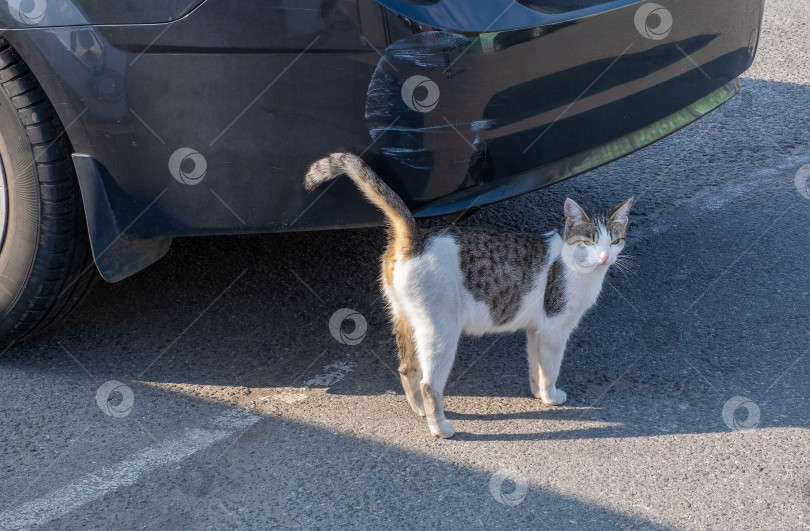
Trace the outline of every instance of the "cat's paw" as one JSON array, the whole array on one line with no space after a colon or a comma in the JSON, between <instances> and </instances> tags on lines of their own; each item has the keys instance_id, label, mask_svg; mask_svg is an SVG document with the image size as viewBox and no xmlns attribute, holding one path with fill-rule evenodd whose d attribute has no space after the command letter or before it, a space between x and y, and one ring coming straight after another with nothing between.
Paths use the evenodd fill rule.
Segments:
<instances>
[{"instance_id":1,"label":"cat's paw","mask_svg":"<svg viewBox=\"0 0 810 531\"><path fill-rule=\"evenodd\" d=\"M549 405L559 405L564 403L567 399L567 395L565 391L559 389L555 389L554 391L545 395L541 396L543 403Z\"/></svg>"},{"instance_id":2,"label":"cat's paw","mask_svg":"<svg viewBox=\"0 0 810 531\"><path fill-rule=\"evenodd\" d=\"M428 425L432 435L438 438L450 438L454 435L455 431L451 423L446 420L437 421L433 421L428 418Z\"/></svg>"}]
</instances>

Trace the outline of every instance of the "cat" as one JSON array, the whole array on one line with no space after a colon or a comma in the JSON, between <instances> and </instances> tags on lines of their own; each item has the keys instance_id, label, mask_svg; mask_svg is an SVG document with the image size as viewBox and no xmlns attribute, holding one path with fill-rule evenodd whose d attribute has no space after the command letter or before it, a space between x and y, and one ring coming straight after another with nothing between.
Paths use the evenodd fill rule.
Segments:
<instances>
[{"instance_id":1,"label":"cat","mask_svg":"<svg viewBox=\"0 0 810 531\"><path fill-rule=\"evenodd\" d=\"M567 340L585 312L597 301L606 273L624 247L632 197L606 215L590 216L572 199L566 199L564 206L565 226L561 232L553 231L542 235L522 234L485 229L457 227L422 233L411 213L399 196L358 156L348 153L336 153L312 163L303 184L310 192L325 182L346 174L368 200L384 213L389 227L387 248L382 258L382 289L390 311L398 351L400 379L413 412L426 418L431 435L442 438L452 437L456 431L444 415L443 392L454 361L460 336L521 331L526 332L531 393L546 404L557 405L566 402L567 394L556 385Z\"/></svg>"}]
</instances>

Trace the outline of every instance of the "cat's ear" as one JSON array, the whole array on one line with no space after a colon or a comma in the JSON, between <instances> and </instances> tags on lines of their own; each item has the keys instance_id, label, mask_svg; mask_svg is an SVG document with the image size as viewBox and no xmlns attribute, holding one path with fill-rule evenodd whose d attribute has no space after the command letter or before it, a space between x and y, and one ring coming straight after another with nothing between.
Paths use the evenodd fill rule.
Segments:
<instances>
[{"instance_id":1,"label":"cat's ear","mask_svg":"<svg viewBox=\"0 0 810 531\"><path fill-rule=\"evenodd\" d=\"M610 216L610 220L621 224L626 227L629 221L630 208L633 202L634 198L633 196L626 201L622 204L617 207L612 211Z\"/></svg>"},{"instance_id":2,"label":"cat's ear","mask_svg":"<svg viewBox=\"0 0 810 531\"><path fill-rule=\"evenodd\" d=\"M566 221L566 228L569 229L581 223L589 221L589 218L582 208L573 200L569 198L567 198L564 205L564 210Z\"/></svg>"}]
</instances>

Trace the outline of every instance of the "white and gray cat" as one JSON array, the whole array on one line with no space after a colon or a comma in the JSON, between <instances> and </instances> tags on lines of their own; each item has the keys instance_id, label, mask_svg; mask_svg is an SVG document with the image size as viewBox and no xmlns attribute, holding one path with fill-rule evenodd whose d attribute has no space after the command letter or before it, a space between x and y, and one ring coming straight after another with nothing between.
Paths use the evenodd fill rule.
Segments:
<instances>
[{"instance_id":1,"label":"white and gray cat","mask_svg":"<svg viewBox=\"0 0 810 531\"><path fill-rule=\"evenodd\" d=\"M346 153L335 153L312 164L305 178L305 187L310 190L342 174L347 175L367 198L385 214L390 228L387 249L382 258L382 287L390 309L398 350L400 376L410 407L421 416L425 416L431 433L437 437L448 438L454 436L454 428L444 415L443 392L455 357L460 336L526 330L531 392L546 404L561 405L568 397L556 385L567 340L585 312L596 302L608 267L614 263L624 246L632 197L605 216L588 216L571 198L564 201L565 225L562 233L552 232L542 235L520 234L476 228L457 227L424 234L420 232L412 215L401 199L357 156Z\"/></svg>"}]
</instances>

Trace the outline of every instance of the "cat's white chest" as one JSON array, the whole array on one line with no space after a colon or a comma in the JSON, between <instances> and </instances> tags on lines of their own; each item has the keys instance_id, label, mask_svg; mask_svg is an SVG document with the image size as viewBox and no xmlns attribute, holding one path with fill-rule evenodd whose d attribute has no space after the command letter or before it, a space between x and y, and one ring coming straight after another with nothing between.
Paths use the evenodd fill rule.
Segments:
<instances>
[{"instance_id":1,"label":"cat's white chest","mask_svg":"<svg viewBox=\"0 0 810 531\"><path fill-rule=\"evenodd\" d=\"M582 314L595 304L601 291L607 268L587 273L578 273L569 270L566 276L566 305L572 312Z\"/></svg>"}]
</instances>

